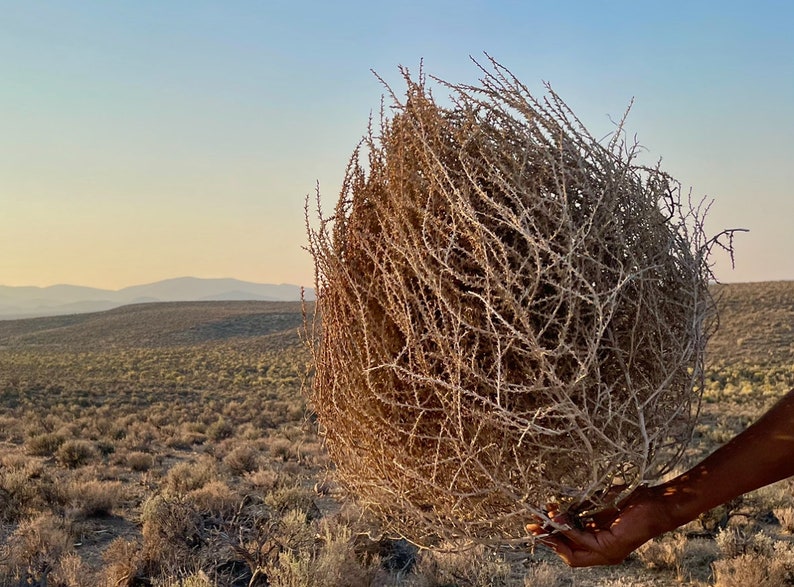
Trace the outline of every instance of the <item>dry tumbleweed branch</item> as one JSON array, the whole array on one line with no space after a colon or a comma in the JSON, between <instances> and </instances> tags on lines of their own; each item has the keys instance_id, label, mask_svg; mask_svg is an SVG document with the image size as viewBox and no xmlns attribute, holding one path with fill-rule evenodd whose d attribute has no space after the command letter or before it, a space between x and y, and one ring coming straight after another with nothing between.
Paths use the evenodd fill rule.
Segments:
<instances>
[{"instance_id":1,"label":"dry tumbleweed branch","mask_svg":"<svg viewBox=\"0 0 794 587\"><path fill-rule=\"evenodd\" d=\"M315 260L318 320L312 342L316 369L311 400L340 480L361 502L381 517L387 529L422 545L461 539L490 542L527 539L525 527L553 499L575 512L604 505L603 491L620 482L631 488L665 473L690 436L702 372L704 347L713 323L713 302L708 293L710 242L702 231L703 210L682 200L680 185L663 171L636 164L637 145L625 144L621 127L606 145L594 139L552 89L539 101L510 72L492 60L478 87L440 83L452 93L451 107L436 103L422 74L416 82L403 70L408 96L395 102L392 118L382 116L378 136L371 130L351 159L335 214L309 230L309 248Z\"/></svg>"}]
</instances>

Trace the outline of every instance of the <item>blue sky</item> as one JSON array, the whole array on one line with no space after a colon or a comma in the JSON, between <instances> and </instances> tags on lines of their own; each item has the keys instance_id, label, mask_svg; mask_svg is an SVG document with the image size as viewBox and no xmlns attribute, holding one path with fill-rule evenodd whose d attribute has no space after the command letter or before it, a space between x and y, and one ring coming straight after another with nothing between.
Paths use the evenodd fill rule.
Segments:
<instances>
[{"instance_id":1,"label":"blue sky","mask_svg":"<svg viewBox=\"0 0 794 587\"><path fill-rule=\"evenodd\" d=\"M346 162L384 90L369 70L373 69L400 91L399 64L415 70L422 58L427 72L455 82L475 82L478 73L468 56L493 55L538 94L548 80L597 137L608 133L632 97L636 100L627 128L645 145L649 162L662 157L663 166L699 197L714 197L707 229L743 227L752 231L737 238L736 270L725 257L715 257L717 277L726 282L794 278L794 189L794 4L788 1L724 2L504 2L222 2L180 1L82 2L0 2L0 250L0 285L80 284L114 289L176 276L231 277L262 282L312 284L311 262L304 250L303 200L319 180L325 203L335 201Z\"/></svg>"}]
</instances>

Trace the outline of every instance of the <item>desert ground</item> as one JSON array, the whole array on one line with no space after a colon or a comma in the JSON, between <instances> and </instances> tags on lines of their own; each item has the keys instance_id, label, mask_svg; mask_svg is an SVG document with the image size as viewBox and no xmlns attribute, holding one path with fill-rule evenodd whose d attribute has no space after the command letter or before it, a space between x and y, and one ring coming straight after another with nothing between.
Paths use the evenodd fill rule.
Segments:
<instances>
[{"instance_id":1,"label":"desert ground","mask_svg":"<svg viewBox=\"0 0 794 587\"><path fill-rule=\"evenodd\" d=\"M569 569L547 550L515 547L448 552L420 551L405 541L376 537L364 511L338 487L302 390L312 365L301 335L305 309L297 302L194 302L131 305L106 312L0 322L0 585L81 587L110 586L407 586L411 587L526 586L778 586L794 584L794 480L783 481L726 504L685 527L646 544L620 566L592 569ZM794 282L715 285L721 327L710 343L701 414L692 443L679 467L680 472L738 433L794 385Z\"/></svg>"}]
</instances>

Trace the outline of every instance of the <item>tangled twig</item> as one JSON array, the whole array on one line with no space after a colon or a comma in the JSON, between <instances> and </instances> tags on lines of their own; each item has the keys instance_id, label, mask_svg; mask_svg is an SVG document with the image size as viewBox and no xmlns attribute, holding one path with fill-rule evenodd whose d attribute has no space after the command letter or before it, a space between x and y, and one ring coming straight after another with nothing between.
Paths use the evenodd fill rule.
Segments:
<instances>
[{"instance_id":1,"label":"tangled twig","mask_svg":"<svg viewBox=\"0 0 794 587\"><path fill-rule=\"evenodd\" d=\"M705 345L713 324L713 303L708 290L710 241L704 236L701 209L682 199L680 184L659 168L637 164L638 145L626 143L621 126L606 144L595 140L554 91L537 100L509 71L492 60L478 87L441 83L451 92L452 106L442 107L434 99L422 75L417 82L404 70L407 94L401 102L393 92L393 116L381 116L379 136L371 130L351 159L334 214L309 231L309 247L316 265L317 321L312 342L316 369L311 400L340 480L362 503L381 516L387 529L425 546L459 538L481 542L527 540L525 524L544 514L543 504L553 499L573 511L602 506L605 490L621 482L628 490L667 471L688 441L698 403Z\"/></svg>"}]
</instances>

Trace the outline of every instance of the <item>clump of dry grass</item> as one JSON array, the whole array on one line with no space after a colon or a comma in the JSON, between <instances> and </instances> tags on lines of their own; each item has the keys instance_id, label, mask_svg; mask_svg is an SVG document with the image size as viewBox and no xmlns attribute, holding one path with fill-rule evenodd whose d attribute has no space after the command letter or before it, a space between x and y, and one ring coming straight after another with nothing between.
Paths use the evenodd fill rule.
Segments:
<instances>
[{"instance_id":1,"label":"clump of dry grass","mask_svg":"<svg viewBox=\"0 0 794 587\"><path fill-rule=\"evenodd\" d=\"M17 463L18 467L12 466L7 462L0 466L0 522L10 522L22 518L34 504L41 501L40 491L49 484L48 479L42 477L42 465L36 461L28 461L26 457L21 457Z\"/></svg>"},{"instance_id":2,"label":"clump of dry grass","mask_svg":"<svg viewBox=\"0 0 794 587\"><path fill-rule=\"evenodd\" d=\"M793 577L791 565L787 565L785 561L777 557L754 553L747 553L736 557L713 562L715 579L714 583L715 587L746 587L750 585L757 587L779 587L790 584Z\"/></svg>"},{"instance_id":3,"label":"clump of dry grass","mask_svg":"<svg viewBox=\"0 0 794 587\"><path fill-rule=\"evenodd\" d=\"M223 517L231 516L239 505L242 498L239 494L232 490L226 483L217 480L210 482L198 489L194 490L187 494L186 499L193 504L198 511L211 513Z\"/></svg>"},{"instance_id":4,"label":"clump of dry grass","mask_svg":"<svg viewBox=\"0 0 794 587\"><path fill-rule=\"evenodd\" d=\"M57 566L53 571L52 584L61 587L93 587L101 584L97 575L78 554L73 551L62 556Z\"/></svg>"},{"instance_id":5,"label":"clump of dry grass","mask_svg":"<svg viewBox=\"0 0 794 587\"><path fill-rule=\"evenodd\" d=\"M625 143L620 127L606 145L593 138L553 90L541 100L494 61L477 87L441 83L452 92L450 107L438 105L421 75L417 82L404 71L408 97L401 101L394 95L393 116L364 138L365 162L354 152L334 215L308 231L318 296L313 346L316 369L311 398L331 456L345 485L384 520L388 529L425 545L441 539L526 540L525 527L551 498L573 511L600 504L600 494L617 481L630 489L667 471L689 436L702 376L704 346L712 328L713 302L708 292L710 242L702 231L702 209L687 204L676 181L660 169L644 167L636 161L638 146Z\"/></svg>"},{"instance_id":6,"label":"clump of dry grass","mask_svg":"<svg viewBox=\"0 0 794 587\"><path fill-rule=\"evenodd\" d=\"M117 481L107 481L89 480L87 481L69 481L61 490L63 496L70 508L71 515L77 518L85 518L110 515L121 503L123 496L123 491L121 483Z\"/></svg>"},{"instance_id":7,"label":"clump of dry grass","mask_svg":"<svg viewBox=\"0 0 794 587\"><path fill-rule=\"evenodd\" d=\"M287 547L266 565L265 571L269 584L275 587L309 586L314 587L356 587L360 585L371 585L378 570L379 562L377 558L370 560L362 560L357 557L352 546L353 537L349 527L323 521L314 528L308 525L306 515L297 510L292 510L285 515L281 522L280 539ZM294 548L301 545L301 541L305 542L303 548ZM306 547L307 544L316 544L314 548Z\"/></svg>"}]
</instances>

